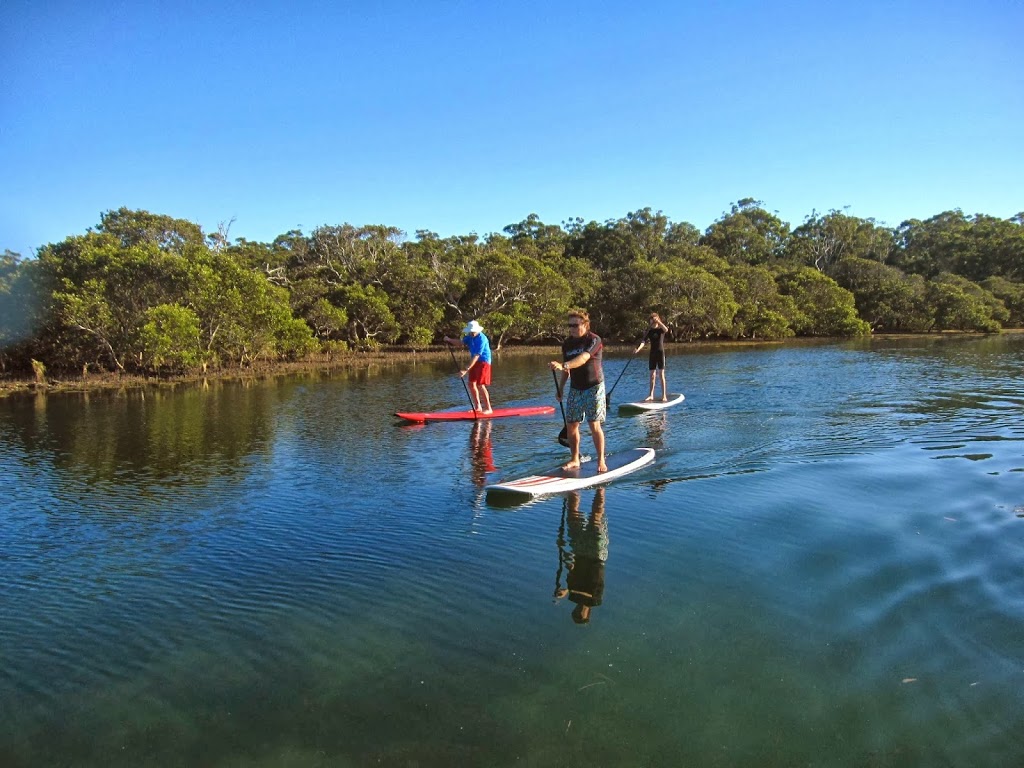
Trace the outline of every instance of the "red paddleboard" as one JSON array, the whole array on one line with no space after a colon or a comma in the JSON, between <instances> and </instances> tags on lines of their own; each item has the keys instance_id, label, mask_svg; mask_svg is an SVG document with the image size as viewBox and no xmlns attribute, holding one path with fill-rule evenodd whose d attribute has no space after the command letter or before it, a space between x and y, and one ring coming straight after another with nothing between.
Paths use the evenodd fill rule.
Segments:
<instances>
[{"instance_id":1,"label":"red paddleboard","mask_svg":"<svg viewBox=\"0 0 1024 768\"><path fill-rule=\"evenodd\" d=\"M430 421L448 421L486 419L517 416L549 415L555 411L554 406L526 406L522 407L501 408L495 409L489 414L485 414L480 411L467 410L459 411L443 411L426 413L396 412L396 416L407 421L419 423Z\"/></svg>"}]
</instances>

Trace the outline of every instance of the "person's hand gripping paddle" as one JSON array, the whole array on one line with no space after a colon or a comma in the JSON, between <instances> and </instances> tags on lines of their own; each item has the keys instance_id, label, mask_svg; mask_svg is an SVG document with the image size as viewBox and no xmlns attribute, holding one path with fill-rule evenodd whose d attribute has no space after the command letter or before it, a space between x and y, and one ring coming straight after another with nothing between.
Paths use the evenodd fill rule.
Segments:
<instances>
[{"instance_id":1,"label":"person's hand gripping paddle","mask_svg":"<svg viewBox=\"0 0 1024 768\"><path fill-rule=\"evenodd\" d=\"M556 389L556 394L558 398L563 421L563 427L559 434L557 439L560 444L566 447L570 447L567 436L567 424L565 414L564 405L562 401L562 389L558 380L558 375L556 371L552 369L552 373Z\"/></svg>"}]
</instances>

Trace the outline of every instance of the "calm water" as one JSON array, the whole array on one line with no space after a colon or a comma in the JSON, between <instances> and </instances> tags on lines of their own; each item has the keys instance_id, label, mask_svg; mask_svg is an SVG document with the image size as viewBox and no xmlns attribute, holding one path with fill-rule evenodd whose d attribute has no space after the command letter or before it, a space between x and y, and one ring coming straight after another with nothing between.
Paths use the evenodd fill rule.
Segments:
<instances>
[{"instance_id":1,"label":"calm water","mask_svg":"<svg viewBox=\"0 0 1024 768\"><path fill-rule=\"evenodd\" d=\"M686 392L686 404L655 416L608 417L609 450L646 445L658 450L656 463L607 487L508 509L488 506L481 485L543 469L563 460L560 416L402 427L391 412L465 405L465 393L449 362L205 388L6 399L0 409L0 766L1013 766L1024 760L1024 336L1000 338L930 339L670 352L670 388ZM556 404L542 356L498 360L495 404ZM646 366L638 359L612 396L619 402L645 393ZM582 582L601 600L583 624L565 590ZM620 354L605 365L611 382L628 359Z\"/></svg>"}]
</instances>

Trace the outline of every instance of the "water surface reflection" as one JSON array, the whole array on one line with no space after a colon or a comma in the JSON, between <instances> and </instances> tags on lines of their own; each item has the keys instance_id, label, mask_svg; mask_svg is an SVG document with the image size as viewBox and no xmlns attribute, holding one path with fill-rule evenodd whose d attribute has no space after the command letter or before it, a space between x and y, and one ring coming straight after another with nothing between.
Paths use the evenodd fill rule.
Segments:
<instances>
[{"instance_id":1,"label":"water surface reflection","mask_svg":"<svg viewBox=\"0 0 1024 768\"><path fill-rule=\"evenodd\" d=\"M567 597L575 606L572 612L572 620L578 624L590 623L592 609L602 604L605 586L605 567L608 557L609 539L605 503L605 486L599 486L594 490L589 515L584 515L580 508L581 492L570 492L563 500L562 524L558 534L559 562L554 595L556 601ZM565 587L561 585L562 571L565 570Z\"/></svg>"}]
</instances>

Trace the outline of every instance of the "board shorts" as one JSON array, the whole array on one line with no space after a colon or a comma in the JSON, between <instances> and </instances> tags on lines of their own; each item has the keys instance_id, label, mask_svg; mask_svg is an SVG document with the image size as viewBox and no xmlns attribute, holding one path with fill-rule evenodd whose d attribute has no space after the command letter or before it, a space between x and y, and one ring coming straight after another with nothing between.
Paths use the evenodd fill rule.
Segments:
<instances>
[{"instance_id":1,"label":"board shorts","mask_svg":"<svg viewBox=\"0 0 1024 768\"><path fill-rule=\"evenodd\" d=\"M656 352L652 350L649 354L649 370L654 371L660 369L664 370L666 365L666 355L664 350Z\"/></svg>"},{"instance_id":2,"label":"board shorts","mask_svg":"<svg viewBox=\"0 0 1024 768\"><path fill-rule=\"evenodd\" d=\"M481 361L477 361L468 372L468 382L485 386L491 385L491 364Z\"/></svg>"},{"instance_id":3,"label":"board shorts","mask_svg":"<svg viewBox=\"0 0 1024 768\"><path fill-rule=\"evenodd\" d=\"M580 423L584 421L595 422L604 422L606 417L606 402L604 381L586 390L578 390L570 387L566 405L566 422Z\"/></svg>"}]
</instances>

